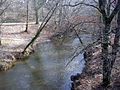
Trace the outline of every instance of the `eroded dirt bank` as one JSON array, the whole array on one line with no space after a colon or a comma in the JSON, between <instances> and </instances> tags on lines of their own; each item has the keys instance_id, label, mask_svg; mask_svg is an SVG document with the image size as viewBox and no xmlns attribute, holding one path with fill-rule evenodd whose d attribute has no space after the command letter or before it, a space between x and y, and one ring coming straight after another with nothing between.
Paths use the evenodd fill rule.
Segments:
<instances>
[{"instance_id":1,"label":"eroded dirt bank","mask_svg":"<svg viewBox=\"0 0 120 90\"><path fill-rule=\"evenodd\" d=\"M30 41L34 36L36 33L39 26L40 25L36 25L32 23L29 24L28 33L24 32L25 30L25 26L27 26L23 23L6 23L1 26L1 31L2 35L1 38L1 42L2 46L0 46L0 71L4 71L7 70L13 66L17 60L20 60L24 58L30 54L33 50L34 47L31 47L29 48L24 56L23 57L22 52L25 47ZM40 37L38 38L34 44L34 46L39 43L42 43L50 41L49 38L54 33L52 33L48 30L43 30L41 33Z\"/></svg>"},{"instance_id":2,"label":"eroded dirt bank","mask_svg":"<svg viewBox=\"0 0 120 90\"><path fill-rule=\"evenodd\" d=\"M79 74L71 76L71 80L73 81L72 85L72 89L70 90L106 90L102 88L100 84L102 83L102 67L101 52L101 47L102 46L98 45L96 46L95 46L91 48L88 49L86 53L86 57L87 56L85 60L86 61L85 68L83 70L82 74ZM110 86L108 86L107 90L120 90L120 53L117 57L117 59L114 65L114 69L113 67L111 78L111 82Z\"/></svg>"}]
</instances>

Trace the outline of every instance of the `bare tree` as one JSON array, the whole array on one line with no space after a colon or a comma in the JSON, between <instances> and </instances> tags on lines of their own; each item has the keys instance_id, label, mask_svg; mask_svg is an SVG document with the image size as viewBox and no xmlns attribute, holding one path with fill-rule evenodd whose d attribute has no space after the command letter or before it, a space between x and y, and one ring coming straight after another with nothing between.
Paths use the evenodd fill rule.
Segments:
<instances>
[{"instance_id":1,"label":"bare tree","mask_svg":"<svg viewBox=\"0 0 120 90\"><path fill-rule=\"evenodd\" d=\"M44 28L51 18L56 9L58 5L58 1L52 9L51 7L51 9L47 14L39 28L35 36L36 37L33 37L31 41L28 43L23 52L23 54L24 54L27 48L31 45L33 45L34 41L38 38L41 32Z\"/></svg>"},{"instance_id":2,"label":"bare tree","mask_svg":"<svg viewBox=\"0 0 120 90\"><path fill-rule=\"evenodd\" d=\"M4 8L2 6L8 1L6 0L0 0L0 46L1 44L1 26L3 21L2 16L2 15L9 6L10 4L5 5Z\"/></svg>"},{"instance_id":3,"label":"bare tree","mask_svg":"<svg viewBox=\"0 0 120 90\"><path fill-rule=\"evenodd\" d=\"M27 4L26 17L26 27L25 32L28 32L28 27L29 15L28 16L29 12L28 14L29 9L28 4L29 6L29 1L27 0Z\"/></svg>"},{"instance_id":4,"label":"bare tree","mask_svg":"<svg viewBox=\"0 0 120 90\"><path fill-rule=\"evenodd\" d=\"M39 9L43 6L46 1L47 0L33 0L35 12L36 24L39 24Z\"/></svg>"},{"instance_id":5,"label":"bare tree","mask_svg":"<svg viewBox=\"0 0 120 90\"><path fill-rule=\"evenodd\" d=\"M118 45L120 33L119 35L119 16L120 18L118 11L119 13L120 9L120 0L98 0L98 3L99 7L98 7L93 4L86 3L84 2L76 3L75 5L71 5L70 3L67 5L64 6L69 6L74 7L82 4L83 5L90 6L95 8L100 12L102 16L102 20L104 25L104 29L102 31L102 41L101 45L102 49L102 53L103 67L103 86L106 87L110 84L110 77L112 68L116 58L117 49L119 45ZM110 37L109 39L109 37L111 33L111 24L114 18L117 14L118 13L118 18L117 23L118 21L118 26L115 37L114 42L112 53L112 56L110 60L109 56ZM112 7L112 3L115 1L117 2L115 6L116 7ZM97 3L96 0L92 0L96 3Z\"/></svg>"},{"instance_id":6,"label":"bare tree","mask_svg":"<svg viewBox=\"0 0 120 90\"><path fill-rule=\"evenodd\" d=\"M99 0L99 5L100 11L103 17L104 26L105 26L103 31L102 34L103 32L102 43L102 52L103 66L103 86L105 86L105 87L109 85L110 83L110 77L112 68L110 67L112 66L111 61L109 58L109 48L108 50L109 46L109 42L110 43L109 39L111 27L111 23L113 19L119 11L120 9L120 0L118 0L118 1L115 8L114 7L113 11L110 10L111 6L112 5L108 5L111 3L111 0L107 0L109 1L107 3L106 0ZM107 6L107 10L106 8Z\"/></svg>"}]
</instances>

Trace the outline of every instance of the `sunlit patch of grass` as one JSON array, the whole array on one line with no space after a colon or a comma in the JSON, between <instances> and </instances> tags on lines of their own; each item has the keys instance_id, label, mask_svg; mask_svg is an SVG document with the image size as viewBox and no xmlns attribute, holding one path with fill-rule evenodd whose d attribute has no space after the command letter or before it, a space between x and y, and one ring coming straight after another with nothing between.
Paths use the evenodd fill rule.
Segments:
<instances>
[{"instance_id":1,"label":"sunlit patch of grass","mask_svg":"<svg viewBox=\"0 0 120 90\"><path fill-rule=\"evenodd\" d=\"M12 43L13 40L11 39L2 39L1 42L2 46L9 45L11 43Z\"/></svg>"}]
</instances>

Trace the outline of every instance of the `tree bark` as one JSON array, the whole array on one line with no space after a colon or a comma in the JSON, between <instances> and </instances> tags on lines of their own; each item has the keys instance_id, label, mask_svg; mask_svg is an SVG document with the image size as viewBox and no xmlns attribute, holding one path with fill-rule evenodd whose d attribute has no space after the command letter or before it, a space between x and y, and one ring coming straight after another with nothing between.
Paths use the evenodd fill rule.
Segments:
<instances>
[{"instance_id":1,"label":"tree bark","mask_svg":"<svg viewBox=\"0 0 120 90\"><path fill-rule=\"evenodd\" d=\"M106 88L110 83L110 77L112 68L111 67L111 63L112 63L109 57L109 52L108 47L109 49L109 37L110 31L111 23L113 19L119 11L120 9L120 0L118 0L118 1L115 7L111 13L110 15L110 6L108 5L107 4L106 0L99 0L99 5L100 11L103 17L103 20L105 27L102 34L102 53L103 67L103 86ZM113 56L117 56L116 55L115 51ZM117 37L115 41L117 41L118 36L115 37ZM106 4L108 8L106 10ZM109 1L108 3L110 3L110 0ZM115 46L114 50L116 48Z\"/></svg>"},{"instance_id":2,"label":"tree bark","mask_svg":"<svg viewBox=\"0 0 120 90\"><path fill-rule=\"evenodd\" d=\"M105 23L105 29L103 31L102 46L102 53L103 67L103 86L106 87L109 83L110 85L110 74L109 67L110 69L110 65L109 61L110 63L108 56L109 50L108 52L109 40L109 35L110 27L110 23Z\"/></svg>"}]
</instances>

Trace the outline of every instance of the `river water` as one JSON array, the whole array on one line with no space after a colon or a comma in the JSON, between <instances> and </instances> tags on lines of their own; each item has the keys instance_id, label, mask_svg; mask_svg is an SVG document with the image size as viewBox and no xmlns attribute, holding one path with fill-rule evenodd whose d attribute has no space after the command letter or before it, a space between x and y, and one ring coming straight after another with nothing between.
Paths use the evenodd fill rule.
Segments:
<instances>
[{"instance_id":1,"label":"river water","mask_svg":"<svg viewBox=\"0 0 120 90\"><path fill-rule=\"evenodd\" d=\"M66 67L66 65L69 61L74 51L74 48L78 46L79 44L79 40L77 39L73 39L75 40L67 40L63 43L62 44L59 42L47 42L36 46L36 48L35 53L34 53L28 58L27 59L29 60L26 60L19 62L11 69L5 72L1 72L0 75L0 90L70 90L71 86L70 76L79 73L81 73L84 66L83 54L81 54L77 57Z\"/></svg>"}]
</instances>

